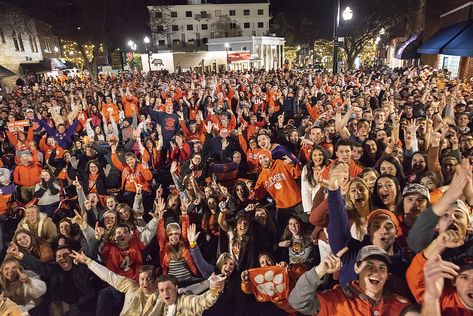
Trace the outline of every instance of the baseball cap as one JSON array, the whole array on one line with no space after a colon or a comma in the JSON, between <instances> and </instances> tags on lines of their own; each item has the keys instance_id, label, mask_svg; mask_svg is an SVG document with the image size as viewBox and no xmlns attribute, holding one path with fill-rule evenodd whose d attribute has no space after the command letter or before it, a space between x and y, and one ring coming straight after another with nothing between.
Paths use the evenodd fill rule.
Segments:
<instances>
[{"instance_id":1,"label":"baseball cap","mask_svg":"<svg viewBox=\"0 0 473 316\"><path fill-rule=\"evenodd\" d=\"M362 247L358 253L356 261L358 263L372 257L376 257L381 259L387 263L389 265L391 264L391 260L387 253L382 249L376 246L372 245Z\"/></svg>"},{"instance_id":2,"label":"baseball cap","mask_svg":"<svg viewBox=\"0 0 473 316\"><path fill-rule=\"evenodd\" d=\"M428 188L420 184L414 183L410 184L408 184L404 189L402 193L402 198L403 198L410 195L419 194L421 195L428 200L430 200L430 194Z\"/></svg>"}]
</instances>

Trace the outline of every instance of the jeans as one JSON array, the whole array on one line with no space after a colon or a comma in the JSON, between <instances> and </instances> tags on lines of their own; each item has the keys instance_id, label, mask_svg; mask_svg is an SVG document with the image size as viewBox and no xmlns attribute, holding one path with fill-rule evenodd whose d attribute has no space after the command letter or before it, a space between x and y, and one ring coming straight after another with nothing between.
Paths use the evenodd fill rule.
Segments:
<instances>
[{"instance_id":1,"label":"jeans","mask_svg":"<svg viewBox=\"0 0 473 316\"><path fill-rule=\"evenodd\" d=\"M99 291L98 295L97 302L96 316L118 316L123 308L125 295L124 293L120 292L113 287L109 286Z\"/></svg>"}]
</instances>

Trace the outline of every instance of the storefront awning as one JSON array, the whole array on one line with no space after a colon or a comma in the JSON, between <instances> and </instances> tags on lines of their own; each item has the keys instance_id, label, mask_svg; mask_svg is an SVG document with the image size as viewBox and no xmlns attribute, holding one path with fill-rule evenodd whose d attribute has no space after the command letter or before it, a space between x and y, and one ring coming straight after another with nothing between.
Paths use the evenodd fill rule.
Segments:
<instances>
[{"instance_id":1,"label":"storefront awning","mask_svg":"<svg viewBox=\"0 0 473 316\"><path fill-rule=\"evenodd\" d=\"M395 58L400 59L416 59L419 57L417 52L417 48L418 48L420 44L419 40L421 32L417 32L413 34L404 42L403 42L396 47L395 56Z\"/></svg>"},{"instance_id":2,"label":"storefront awning","mask_svg":"<svg viewBox=\"0 0 473 316\"><path fill-rule=\"evenodd\" d=\"M49 58L44 60L43 60L42 64L48 68L52 70L59 69L65 69L66 67L66 65L58 59L56 58Z\"/></svg>"},{"instance_id":3,"label":"storefront awning","mask_svg":"<svg viewBox=\"0 0 473 316\"><path fill-rule=\"evenodd\" d=\"M36 74L49 72L52 70L40 63L21 63L20 66L22 70L22 73L25 75L29 73L36 73Z\"/></svg>"},{"instance_id":4,"label":"storefront awning","mask_svg":"<svg viewBox=\"0 0 473 316\"><path fill-rule=\"evenodd\" d=\"M459 35L454 38L443 48L442 53L446 55L462 56L466 57L473 56L473 22L469 21L471 22Z\"/></svg>"},{"instance_id":5,"label":"storefront awning","mask_svg":"<svg viewBox=\"0 0 473 316\"><path fill-rule=\"evenodd\" d=\"M13 72L4 67L0 66L0 78L11 76L15 76L16 74Z\"/></svg>"},{"instance_id":6,"label":"storefront awning","mask_svg":"<svg viewBox=\"0 0 473 316\"><path fill-rule=\"evenodd\" d=\"M248 52L238 52L236 53L228 53L228 62L230 63L240 61L247 61L251 59L251 54Z\"/></svg>"},{"instance_id":7,"label":"storefront awning","mask_svg":"<svg viewBox=\"0 0 473 316\"><path fill-rule=\"evenodd\" d=\"M422 54L444 54L443 49L448 45L464 31L469 27L472 21L465 21L463 22L457 23L440 29L416 51L419 53Z\"/></svg>"}]
</instances>

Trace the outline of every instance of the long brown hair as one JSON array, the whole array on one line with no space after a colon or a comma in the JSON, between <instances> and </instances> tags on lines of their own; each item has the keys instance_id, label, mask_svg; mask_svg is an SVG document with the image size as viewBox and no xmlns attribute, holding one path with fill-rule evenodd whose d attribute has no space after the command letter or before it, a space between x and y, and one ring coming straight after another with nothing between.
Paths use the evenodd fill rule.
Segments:
<instances>
[{"instance_id":1,"label":"long brown hair","mask_svg":"<svg viewBox=\"0 0 473 316\"><path fill-rule=\"evenodd\" d=\"M20 305L24 305L28 302L25 301L25 294L24 284L18 280L16 281L10 282L5 279L3 275L3 270L7 263L15 263L19 272L23 273L24 269L16 258L12 257L6 257L0 266L0 290L4 296L9 298L16 303ZM20 286L9 286L9 284L14 282L20 284Z\"/></svg>"}]
</instances>

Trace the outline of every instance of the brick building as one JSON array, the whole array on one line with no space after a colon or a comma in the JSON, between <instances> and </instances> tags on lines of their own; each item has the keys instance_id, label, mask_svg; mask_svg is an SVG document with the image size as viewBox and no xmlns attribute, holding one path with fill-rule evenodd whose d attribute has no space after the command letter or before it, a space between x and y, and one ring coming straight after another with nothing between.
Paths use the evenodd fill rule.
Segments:
<instances>
[{"instance_id":1,"label":"brick building","mask_svg":"<svg viewBox=\"0 0 473 316\"><path fill-rule=\"evenodd\" d=\"M445 68L452 72L453 75L462 78L469 78L473 77L473 45L467 43L473 43L473 37L468 36L472 34L473 26L472 16L473 2L466 0L428 0L425 12L425 25L423 33L423 44L418 51L421 55L421 60L422 64L426 64L441 68ZM468 49L470 45L472 49ZM467 41L462 39L468 39Z\"/></svg>"}]
</instances>

